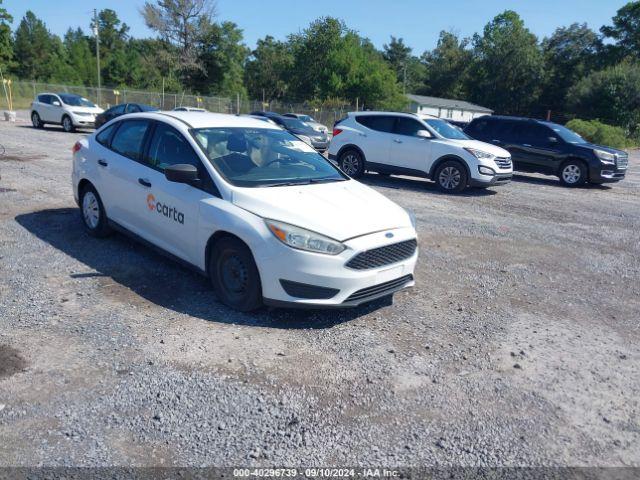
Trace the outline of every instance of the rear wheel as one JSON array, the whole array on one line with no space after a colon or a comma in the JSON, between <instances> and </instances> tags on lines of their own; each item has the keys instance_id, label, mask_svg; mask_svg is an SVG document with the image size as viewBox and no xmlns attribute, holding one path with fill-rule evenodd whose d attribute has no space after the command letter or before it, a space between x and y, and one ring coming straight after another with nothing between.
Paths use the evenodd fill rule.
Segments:
<instances>
[{"instance_id":1,"label":"rear wheel","mask_svg":"<svg viewBox=\"0 0 640 480\"><path fill-rule=\"evenodd\" d=\"M583 162L575 160L569 160L563 164L560 170L560 176L559 174L560 181L564 186L575 187L583 185L587 179L587 171L586 166Z\"/></svg>"},{"instance_id":2,"label":"rear wheel","mask_svg":"<svg viewBox=\"0 0 640 480\"><path fill-rule=\"evenodd\" d=\"M230 237L225 237L216 242L211 253L209 271L214 290L219 300L226 305L236 310L244 312L252 311L262 306L262 293L259 273L251 252L241 241Z\"/></svg>"},{"instance_id":3,"label":"rear wheel","mask_svg":"<svg viewBox=\"0 0 640 480\"><path fill-rule=\"evenodd\" d=\"M75 128L71 119L68 115L64 115L62 119L62 126L64 131L68 133L73 132Z\"/></svg>"},{"instance_id":4,"label":"rear wheel","mask_svg":"<svg viewBox=\"0 0 640 480\"><path fill-rule=\"evenodd\" d=\"M356 178L361 177L364 173L364 159L362 155L358 151L353 149L349 149L344 152L340 155L339 161L339 165L342 171L351 177Z\"/></svg>"},{"instance_id":5,"label":"rear wheel","mask_svg":"<svg viewBox=\"0 0 640 480\"><path fill-rule=\"evenodd\" d=\"M33 127L38 129L43 128L44 124L42 122L38 113L34 111L31 115L31 119Z\"/></svg>"},{"instance_id":6,"label":"rear wheel","mask_svg":"<svg viewBox=\"0 0 640 480\"><path fill-rule=\"evenodd\" d=\"M103 204L99 195L92 185L87 185L82 191L80 197L80 203L82 218L85 229L89 235L100 238L109 235L111 231Z\"/></svg>"},{"instance_id":7,"label":"rear wheel","mask_svg":"<svg viewBox=\"0 0 640 480\"><path fill-rule=\"evenodd\" d=\"M450 160L444 162L437 167L435 174L434 179L439 189L446 192L453 193L457 193L461 192L466 188L468 180L466 170L462 164L455 160Z\"/></svg>"}]
</instances>

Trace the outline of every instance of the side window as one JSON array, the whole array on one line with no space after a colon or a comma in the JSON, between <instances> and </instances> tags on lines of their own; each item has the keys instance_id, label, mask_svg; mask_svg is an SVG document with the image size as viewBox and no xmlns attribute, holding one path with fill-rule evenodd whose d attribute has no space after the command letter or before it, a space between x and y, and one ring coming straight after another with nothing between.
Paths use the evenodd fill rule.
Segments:
<instances>
[{"instance_id":1,"label":"side window","mask_svg":"<svg viewBox=\"0 0 640 480\"><path fill-rule=\"evenodd\" d=\"M106 147L109 147L109 141L112 133L117 125L118 124L113 124L99 132L96 136L96 141L102 145Z\"/></svg>"},{"instance_id":2,"label":"side window","mask_svg":"<svg viewBox=\"0 0 640 480\"><path fill-rule=\"evenodd\" d=\"M189 164L198 168L199 173L202 174L203 168L200 159L194 151L183 135L168 125L162 123L158 123L150 143L147 161L150 165L163 171L168 166L179 164Z\"/></svg>"},{"instance_id":3,"label":"side window","mask_svg":"<svg viewBox=\"0 0 640 480\"><path fill-rule=\"evenodd\" d=\"M49 104L50 102L48 99L49 96L47 95L39 95L38 98L38 102L41 103L45 104Z\"/></svg>"},{"instance_id":4,"label":"side window","mask_svg":"<svg viewBox=\"0 0 640 480\"><path fill-rule=\"evenodd\" d=\"M536 145L543 146L549 144L549 137L553 136L555 135L553 131L542 125L536 124L532 124L529 128L528 135L529 143Z\"/></svg>"},{"instance_id":5,"label":"side window","mask_svg":"<svg viewBox=\"0 0 640 480\"><path fill-rule=\"evenodd\" d=\"M146 131L149 127L149 122L145 120L131 120L121 122L120 126L116 132L114 137L111 142L111 149L122 155L135 160L140 160L141 156L141 151Z\"/></svg>"},{"instance_id":6,"label":"side window","mask_svg":"<svg viewBox=\"0 0 640 480\"><path fill-rule=\"evenodd\" d=\"M467 127L467 132L472 135L487 135L489 131L489 122L486 120L477 120L479 121L474 121Z\"/></svg>"},{"instance_id":7,"label":"side window","mask_svg":"<svg viewBox=\"0 0 640 480\"><path fill-rule=\"evenodd\" d=\"M57 103L58 104L54 106L61 106L62 104L62 102L60 98L54 95L49 95L49 103L53 105L55 103Z\"/></svg>"},{"instance_id":8,"label":"side window","mask_svg":"<svg viewBox=\"0 0 640 480\"><path fill-rule=\"evenodd\" d=\"M125 112L128 113L133 113L140 112L140 110L138 106L134 104L128 104L127 103Z\"/></svg>"},{"instance_id":9,"label":"side window","mask_svg":"<svg viewBox=\"0 0 640 480\"><path fill-rule=\"evenodd\" d=\"M398 117L396 120L395 128L394 132L400 135L411 136L416 136L416 133L420 130L428 130L422 124L415 120L408 118L402 117Z\"/></svg>"},{"instance_id":10,"label":"side window","mask_svg":"<svg viewBox=\"0 0 640 480\"><path fill-rule=\"evenodd\" d=\"M392 133L395 121L395 117L392 116L376 115L357 116L356 121L366 127L376 131L387 133Z\"/></svg>"}]
</instances>

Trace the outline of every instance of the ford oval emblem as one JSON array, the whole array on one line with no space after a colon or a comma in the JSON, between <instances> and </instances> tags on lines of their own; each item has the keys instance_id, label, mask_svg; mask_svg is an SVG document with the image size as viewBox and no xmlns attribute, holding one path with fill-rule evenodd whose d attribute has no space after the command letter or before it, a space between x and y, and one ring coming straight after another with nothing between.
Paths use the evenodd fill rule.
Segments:
<instances>
[{"instance_id":1,"label":"ford oval emblem","mask_svg":"<svg viewBox=\"0 0 640 480\"><path fill-rule=\"evenodd\" d=\"M385 237L388 238L393 238L394 236L394 234L390 232L389 232L385 234Z\"/></svg>"}]
</instances>

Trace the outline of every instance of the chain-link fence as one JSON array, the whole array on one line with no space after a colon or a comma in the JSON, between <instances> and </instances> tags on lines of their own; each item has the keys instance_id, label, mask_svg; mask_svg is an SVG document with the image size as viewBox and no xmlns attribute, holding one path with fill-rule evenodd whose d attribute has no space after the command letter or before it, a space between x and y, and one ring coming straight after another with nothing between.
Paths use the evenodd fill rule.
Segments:
<instances>
[{"instance_id":1,"label":"chain-link fence","mask_svg":"<svg viewBox=\"0 0 640 480\"><path fill-rule=\"evenodd\" d=\"M355 110L353 106L346 103L342 104L334 102L329 106L317 106L306 103L298 103L282 101L265 102L254 100L249 100L236 96L236 98L192 95L185 92L179 93L157 92L120 88L100 88L25 81L14 81L12 84L14 109L27 109L37 95L44 92L55 93L71 93L80 95L94 102L105 109L113 105L130 102L150 105L163 110L170 110L180 106L199 107L212 112L236 114L247 114L253 111L260 111L265 110L286 113L290 112L308 115L320 122L330 127L338 120L346 116L347 112Z\"/></svg>"}]
</instances>

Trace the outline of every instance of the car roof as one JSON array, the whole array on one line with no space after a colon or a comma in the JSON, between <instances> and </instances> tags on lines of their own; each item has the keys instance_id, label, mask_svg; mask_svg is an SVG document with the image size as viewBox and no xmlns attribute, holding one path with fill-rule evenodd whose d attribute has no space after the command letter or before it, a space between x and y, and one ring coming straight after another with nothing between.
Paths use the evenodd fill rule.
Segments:
<instances>
[{"instance_id":1,"label":"car roof","mask_svg":"<svg viewBox=\"0 0 640 480\"><path fill-rule=\"evenodd\" d=\"M245 116L205 112L175 111L159 111L155 112L141 112L129 114L119 117L117 119L138 118L147 118L161 121L174 120L190 128L221 128L225 127L246 128L260 128L281 129L275 125L260 120Z\"/></svg>"},{"instance_id":2,"label":"car roof","mask_svg":"<svg viewBox=\"0 0 640 480\"><path fill-rule=\"evenodd\" d=\"M357 112L349 112L348 115L355 117L366 115L371 116L382 116L384 115L401 116L409 118L421 118L417 114L405 112L380 111L379 111L361 111Z\"/></svg>"},{"instance_id":3,"label":"car roof","mask_svg":"<svg viewBox=\"0 0 640 480\"><path fill-rule=\"evenodd\" d=\"M516 116L500 115L484 115L473 120L491 120L514 121L518 121L537 122L541 122L541 120L532 118Z\"/></svg>"}]
</instances>

